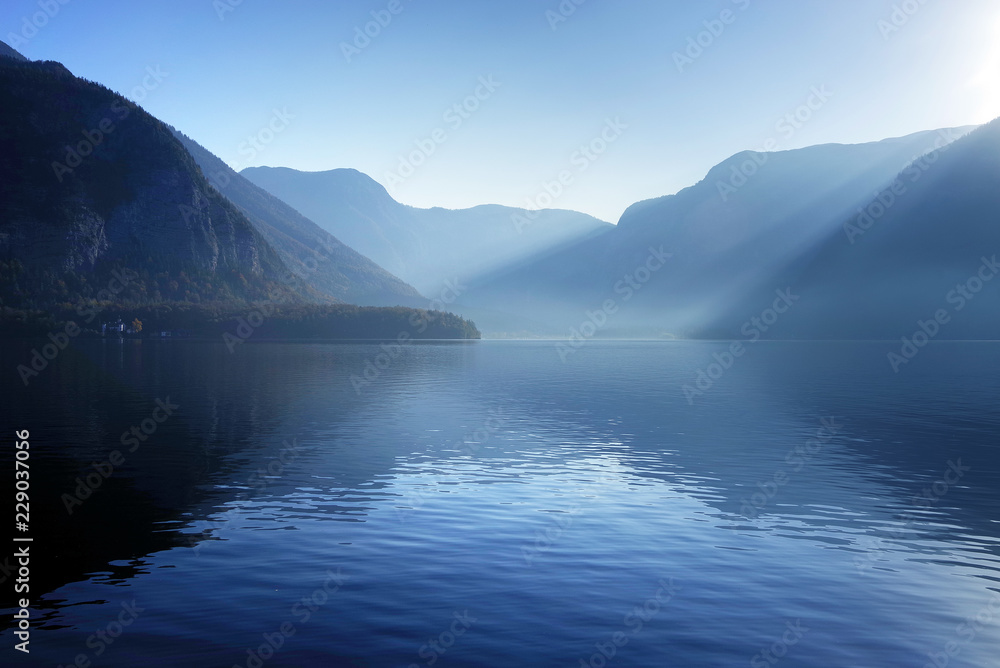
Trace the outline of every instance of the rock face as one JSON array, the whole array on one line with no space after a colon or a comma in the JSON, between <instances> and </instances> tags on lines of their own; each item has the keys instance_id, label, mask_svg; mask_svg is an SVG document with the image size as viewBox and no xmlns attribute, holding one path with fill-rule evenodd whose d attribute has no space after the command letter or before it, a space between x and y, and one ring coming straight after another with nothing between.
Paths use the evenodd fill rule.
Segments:
<instances>
[{"instance_id":1,"label":"rock face","mask_svg":"<svg viewBox=\"0 0 1000 668\"><path fill-rule=\"evenodd\" d=\"M193 140L177 131L172 130L219 192L239 207L294 273L318 292L335 299L366 306L426 305L427 301L415 289L343 243L283 201L257 186L230 168L223 161Z\"/></svg>"},{"instance_id":2,"label":"rock face","mask_svg":"<svg viewBox=\"0 0 1000 668\"><path fill-rule=\"evenodd\" d=\"M75 77L59 63L23 61L0 57L0 191L0 255L5 303L12 305L29 298L35 303L83 296L115 268L127 268L141 277L130 287L132 299L167 299L224 300L272 297L296 300L315 296L296 279L289 279L284 263L237 207L215 193L190 155L165 125L119 95L98 84Z\"/></svg>"}]
</instances>

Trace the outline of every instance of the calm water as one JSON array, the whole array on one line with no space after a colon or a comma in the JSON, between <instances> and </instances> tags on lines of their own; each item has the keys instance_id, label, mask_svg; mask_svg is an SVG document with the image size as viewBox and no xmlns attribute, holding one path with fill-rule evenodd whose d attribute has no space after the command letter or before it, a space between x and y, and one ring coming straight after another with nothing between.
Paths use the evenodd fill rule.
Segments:
<instances>
[{"instance_id":1,"label":"calm water","mask_svg":"<svg viewBox=\"0 0 1000 668\"><path fill-rule=\"evenodd\" d=\"M757 343L692 404L683 391L727 344L591 342L563 362L549 341L413 345L358 392L351 383L381 351L376 345L246 344L232 353L214 343L78 342L24 389L13 370L27 355L19 343L3 351L5 439L16 429L31 430L33 631L30 660L14 650L9 610L4 612L2 665L71 665L79 656L97 666L651 666L1000 666L1000 344L932 344L896 375L886 361L886 343ZM117 448L125 459L69 515L66 496ZM158 399L176 406L161 424L151 420ZM6 446L2 474L10 481L13 449ZM120 440L135 425L146 441Z\"/></svg>"}]
</instances>

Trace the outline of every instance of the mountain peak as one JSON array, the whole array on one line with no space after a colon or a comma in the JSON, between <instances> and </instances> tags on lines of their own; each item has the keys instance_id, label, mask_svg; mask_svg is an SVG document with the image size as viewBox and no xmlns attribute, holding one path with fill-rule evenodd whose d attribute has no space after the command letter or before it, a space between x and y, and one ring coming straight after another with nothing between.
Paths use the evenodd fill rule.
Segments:
<instances>
[{"instance_id":1,"label":"mountain peak","mask_svg":"<svg viewBox=\"0 0 1000 668\"><path fill-rule=\"evenodd\" d=\"M6 57L25 62L29 62L30 60L4 42L0 40L0 57Z\"/></svg>"},{"instance_id":2,"label":"mountain peak","mask_svg":"<svg viewBox=\"0 0 1000 668\"><path fill-rule=\"evenodd\" d=\"M325 190L334 190L341 193L355 192L378 198L385 204L393 200L384 187L365 173L351 168L339 168L321 171L301 171L285 167L249 167L242 170L240 174L260 186L259 181L270 183L296 183L300 187L311 189L318 188Z\"/></svg>"}]
</instances>

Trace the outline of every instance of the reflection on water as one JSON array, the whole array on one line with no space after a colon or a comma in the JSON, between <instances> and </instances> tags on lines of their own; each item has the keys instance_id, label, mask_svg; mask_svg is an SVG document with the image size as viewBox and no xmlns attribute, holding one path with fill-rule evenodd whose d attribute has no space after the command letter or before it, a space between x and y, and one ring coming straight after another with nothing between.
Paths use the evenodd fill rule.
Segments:
<instances>
[{"instance_id":1,"label":"reflection on water","mask_svg":"<svg viewBox=\"0 0 1000 668\"><path fill-rule=\"evenodd\" d=\"M214 343L80 342L25 388L9 373L8 428L32 431L33 595L36 606L31 660L41 665L70 664L78 654L103 666L292 666L567 665L717 665L913 665L988 666L1000 655L1000 491L998 344L929 345L901 374L891 373L882 343L760 343L690 403L682 390L725 344L589 342L563 364L552 343L493 342L415 345L359 392L351 381L381 351L372 344L247 345L232 354ZM19 365L32 344L3 351L3 369Z\"/></svg>"}]
</instances>

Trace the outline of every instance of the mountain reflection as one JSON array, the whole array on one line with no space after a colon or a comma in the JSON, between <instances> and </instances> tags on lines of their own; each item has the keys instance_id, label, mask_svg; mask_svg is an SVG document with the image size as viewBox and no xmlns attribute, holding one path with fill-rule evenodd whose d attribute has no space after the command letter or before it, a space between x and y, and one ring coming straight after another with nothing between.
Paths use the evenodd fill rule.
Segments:
<instances>
[{"instance_id":1,"label":"mountain reflection","mask_svg":"<svg viewBox=\"0 0 1000 668\"><path fill-rule=\"evenodd\" d=\"M863 569L884 566L899 554L941 559L952 544L979 555L984 574L995 573L1000 552L995 538L994 499L997 419L991 403L1000 383L978 372L1000 363L1000 345L932 346L907 378L885 372L883 344L761 344L705 396L690 404L680 389L722 344L593 343L564 365L549 343L414 346L360 394L351 382L379 347L341 344L247 345L231 355L221 344L81 341L25 391L11 393L11 410L32 432L37 543L44 546L33 585L46 594L83 579L116 584L149 572L148 556L173 549L204 551L238 531L292 529L316 518L364 523L372 512L389 510L418 522L425 503L448 491L447 480L468 471L467 482L512 484L526 477L564 490L567 499L597 495L608 479L633 490L656 484L669 499L688 499L677 507L743 536L767 532L836 547ZM131 453L119 436L151 417L160 399L179 407ZM117 448L125 460L68 514L67 499ZM970 470L926 505L915 500L958 460ZM56 594L43 597L51 628L58 628L58 607L71 602ZM4 352L8 365L25 353L15 349ZM962 406L951 400L956 386L964 389Z\"/></svg>"}]
</instances>

